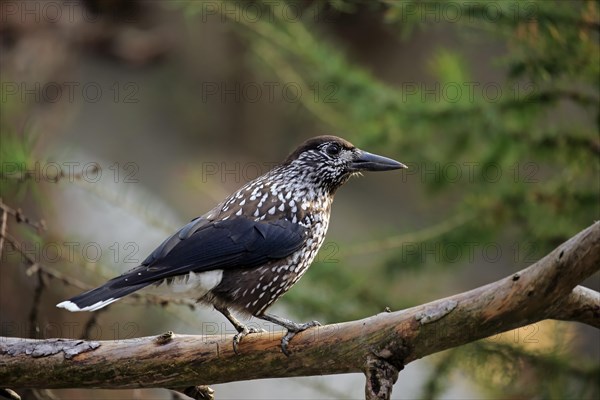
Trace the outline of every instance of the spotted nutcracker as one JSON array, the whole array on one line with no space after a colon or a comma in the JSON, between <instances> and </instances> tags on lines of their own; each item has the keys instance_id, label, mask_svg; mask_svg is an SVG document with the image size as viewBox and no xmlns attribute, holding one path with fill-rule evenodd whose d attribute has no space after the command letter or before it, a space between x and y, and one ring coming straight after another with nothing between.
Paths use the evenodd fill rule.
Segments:
<instances>
[{"instance_id":1,"label":"spotted nutcracker","mask_svg":"<svg viewBox=\"0 0 600 400\"><path fill-rule=\"evenodd\" d=\"M253 316L280 325L288 330L281 343L282 351L289 356L287 348L290 339L297 333L320 324L316 321L300 324L265 312L273 303L296 283L308 269L324 240L329 223L331 205L337 189L353 175L365 171L382 171L406 168L402 163L360 150L344 139L333 136L320 136L308 140L291 153L284 162L267 173L248 183L206 214L193 220L167 239L144 260L141 265L107 282L102 286L74 297L57 305L70 311L95 311L133 292L146 288L167 297L178 298L189 298L212 305L232 323L238 332L233 342L236 353L240 340L247 334L257 332L236 319L229 311L234 310L245 316Z\"/></svg>"}]
</instances>

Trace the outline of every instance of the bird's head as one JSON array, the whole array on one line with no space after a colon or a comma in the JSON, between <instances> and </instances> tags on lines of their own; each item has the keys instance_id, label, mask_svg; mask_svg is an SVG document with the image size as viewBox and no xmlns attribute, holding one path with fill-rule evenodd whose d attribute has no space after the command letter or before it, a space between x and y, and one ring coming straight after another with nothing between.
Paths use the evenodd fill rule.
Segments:
<instances>
[{"instance_id":1,"label":"bird's head","mask_svg":"<svg viewBox=\"0 0 600 400\"><path fill-rule=\"evenodd\" d=\"M287 171L292 174L295 179L300 179L317 185L333 193L353 175L365 171L383 171L407 168L404 164L389 158L369 153L357 148L351 143L341 138L334 136L319 136L306 141L290 154L283 164Z\"/></svg>"}]
</instances>

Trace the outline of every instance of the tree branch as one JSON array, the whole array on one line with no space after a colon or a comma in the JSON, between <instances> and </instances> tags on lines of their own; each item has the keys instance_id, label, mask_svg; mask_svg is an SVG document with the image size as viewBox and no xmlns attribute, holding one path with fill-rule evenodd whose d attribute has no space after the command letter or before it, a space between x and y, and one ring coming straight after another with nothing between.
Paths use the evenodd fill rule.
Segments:
<instances>
[{"instance_id":1,"label":"tree branch","mask_svg":"<svg viewBox=\"0 0 600 400\"><path fill-rule=\"evenodd\" d=\"M580 322L600 329L600 293L585 287L577 286L561 304L560 302L560 307L555 307L548 317L552 319Z\"/></svg>"},{"instance_id":2,"label":"tree branch","mask_svg":"<svg viewBox=\"0 0 600 400\"><path fill-rule=\"evenodd\" d=\"M600 223L595 223L572 238L531 266L511 276L467 292L401 311L379 314L365 319L313 328L296 335L290 345L291 357L284 356L280 349L281 331L248 335L241 343L239 356L232 349L232 336L178 335L170 333L158 336L114 341L90 341L66 339L37 340L16 338L0 338L0 381L6 386L25 388L124 388L157 387L184 388L201 384L213 384L254 379L362 372L367 375L366 393L368 398L387 398L399 372L407 363L431 354L549 318L581 322L597 327L600 307L600 295L592 290L575 286L600 269Z\"/></svg>"}]
</instances>

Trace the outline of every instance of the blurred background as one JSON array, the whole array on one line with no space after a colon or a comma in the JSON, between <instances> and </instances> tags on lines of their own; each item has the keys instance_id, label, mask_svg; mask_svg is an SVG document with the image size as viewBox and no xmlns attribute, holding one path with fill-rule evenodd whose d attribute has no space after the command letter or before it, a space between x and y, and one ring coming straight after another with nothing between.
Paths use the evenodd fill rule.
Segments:
<instances>
[{"instance_id":1,"label":"blurred background","mask_svg":"<svg viewBox=\"0 0 600 400\"><path fill-rule=\"evenodd\" d=\"M319 134L338 134L364 149L403 161L410 169L355 179L338 192L327 239L310 271L272 310L298 321L314 319L334 323L413 306L484 285L526 267L600 217L599 10L597 1L282 1L246 2L194 1L87 1L0 1L1 69L1 200L8 213L1 228L0 332L4 337L121 339L172 331L197 334L234 333L224 318L209 308L163 302L160 298L133 296L93 314L71 314L53 305L132 267L180 225L205 212L244 183L264 173L306 139ZM600 395L600 333L582 324L545 321L416 361L401 372L393 394L396 399L597 399ZM364 377L358 374L231 383L213 386L219 399L363 398ZM124 391L90 390L19 391L26 399L171 399L174 395L164 389ZM600 290L598 273L583 284ZM261 320L250 323L268 328Z\"/></svg>"}]
</instances>

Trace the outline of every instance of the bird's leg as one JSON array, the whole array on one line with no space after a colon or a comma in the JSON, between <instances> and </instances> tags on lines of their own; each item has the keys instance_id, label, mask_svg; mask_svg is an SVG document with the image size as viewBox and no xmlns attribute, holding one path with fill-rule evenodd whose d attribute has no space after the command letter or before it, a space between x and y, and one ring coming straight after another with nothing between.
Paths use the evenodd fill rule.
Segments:
<instances>
[{"instance_id":1,"label":"bird's leg","mask_svg":"<svg viewBox=\"0 0 600 400\"><path fill-rule=\"evenodd\" d=\"M233 348L235 353L239 356L238 347L239 343L241 342L242 338L251 333L255 333L266 332L261 329L250 328L240 322L226 307L222 307L214 306L214 308L225 316L230 322L234 326L238 333L234 336L233 341Z\"/></svg>"},{"instance_id":2,"label":"bird's leg","mask_svg":"<svg viewBox=\"0 0 600 400\"><path fill-rule=\"evenodd\" d=\"M299 324L287 319L270 314L264 314L258 317L263 319L286 328L288 332L284 336L281 341L281 348L283 353L287 356L289 356L288 345L291 339L298 333L313 327L320 326L322 325L317 321L313 321L305 323Z\"/></svg>"},{"instance_id":3,"label":"bird's leg","mask_svg":"<svg viewBox=\"0 0 600 400\"><path fill-rule=\"evenodd\" d=\"M236 318L231 313L226 307L219 307L215 306L213 307L229 320L232 325L234 326L238 333L240 333L246 329L246 326L243 324Z\"/></svg>"}]
</instances>

